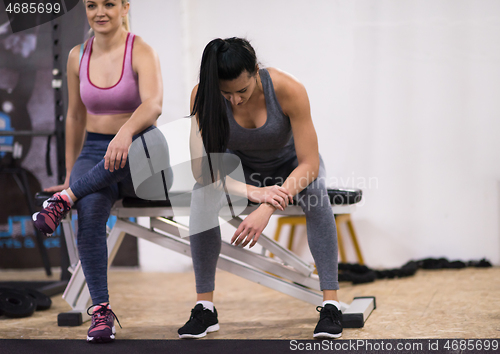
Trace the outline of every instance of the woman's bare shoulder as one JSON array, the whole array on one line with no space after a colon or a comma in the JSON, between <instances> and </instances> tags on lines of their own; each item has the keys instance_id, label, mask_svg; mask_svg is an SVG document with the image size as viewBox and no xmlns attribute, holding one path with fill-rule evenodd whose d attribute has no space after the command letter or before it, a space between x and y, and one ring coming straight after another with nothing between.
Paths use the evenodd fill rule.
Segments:
<instances>
[{"instance_id":1,"label":"woman's bare shoulder","mask_svg":"<svg viewBox=\"0 0 500 354\"><path fill-rule=\"evenodd\" d=\"M156 52L153 47L152 47L142 39L142 37L135 35L134 41L133 44L133 48L134 54L136 54L143 55L141 54L150 55L156 55Z\"/></svg>"},{"instance_id":2,"label":"woman's bare shoulder","mask_svg":"<svg viewBox=\"0 0 500 354\"><path fill-rule=\"evenodd\" d=\"M74 46L70 51L68 57L68 67L69 69L77 72L80 66L80 54L82 50L82 45L84 49L88 41L85 41L84 43Z\"/></svg>"},{"instance_id":3,"label":"woman's bare shoulder","mask_svg":"<svg viewBox=\"0 0 500 354\"><path fill-rule=\"evenodd\" d=\"M294 100L305 93L305 89L303 84L295 77L289 73L279 69L275 68L266 68L268 71L272 80L275 92L280 103L283 101Z\"/></svg>"}]
</instances>

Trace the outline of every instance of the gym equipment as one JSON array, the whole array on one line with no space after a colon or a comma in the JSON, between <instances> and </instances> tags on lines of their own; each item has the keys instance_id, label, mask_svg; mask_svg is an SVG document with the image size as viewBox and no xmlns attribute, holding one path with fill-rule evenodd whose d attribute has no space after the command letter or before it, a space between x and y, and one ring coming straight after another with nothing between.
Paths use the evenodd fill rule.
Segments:
<instances>
[{"instance_id":1,"label":"gym equipment","mask_svg":"<svg viewBox=\"0 0 500 354\"><path fill-rule=\"evenodd\" d=\"M262 233L258 242L263 248L261 253L235 246L223 241L217 267L221 269L315 305L322 304L318 275L314 274L314 266L305 262L296 255ZM126 198L115 203L111 213L117 216L117 221L108 234L108 265L111 264L125 234L139 237L179 253L190 256L189 240L179 236L188 232L188 227L175 221L173 210L170 201L148 201L131 198ZM63 295L63 297L74 310L58 315L58 326L77 326L90 319L86 311L91 304L91 299L79 259L69 213L62 223L71 265L69 271L73 274ZM365 302L355 299L351 305L343 304L348 326L361 327L375 307L375 299L371 296L371 303ZM183 192L170 192L168 196L172 199L181 196L177 200L185 200L185 205L175 207L176 216L190 216L189 198L181 198L187 194ZM332 205L333 214L352 213L356 208L356 204ZM290 205L283 211L276 211L275 215L303 215L302 209L295 205ZM150 228L129 221L129 217L149 217ZM226 221L236 229L242 221L239 216ZM257 205L249 205L241 215L247 215L257 208ZM266 257L266 250L274 254L275 258ZM37 198L46 199L49 195L39 194ZM335 194L332 189L329 194Z\"/></svg>"},{"instance_id":2,"label":"gym equipment","mask_svg":"<svg viewBox=\"0 0 500 354\"><path fill-rule=\"evenodd\" d=\"M328 189L327 191L332 205L346 205L355 204L361 201L362 197L362 190L358 189Z\"/></svg>"},{"instance_id":3,"label":"gym equipment","mask_svg":"<svg viewBox=\"0 0 500 354\"><path fill-rule=\"evenodd\" d=\"M51 307L52 301L48 296L34 289L30 288L29 288L22 289L22 293L23 292L32 298L36 301L36 311L41 311L49 309Z\"/></svg>"},{"instance_id":4,"label":"gym equipment","mask_svg":"<svg viewBox=\"0 0 500 354\"><path fill-rule=\"evenodd\" d=\"M344 328L362 328L364 324L372 312L376 307L375 297L371 296L364 297L355 297L352 303L344 308L345 304L341 303L342 316Z\"/></svg>"},{"instance_id":5,"label":"gym equipment","mask_svg":"<svg viewBox=\"0 0 500 354\"><path fill-rule=\"evenodd\" d=\"M35 207L29 185L27 171L13 162L10 166L4 166L0 165L0 173L4 173L13 175L26 199L26 201L30 215L32 215L35 211ZM46 136L48 137L46 160L49 160L50 152L50 136L54 133L49 131L24 131L0 130L0 138L21 136L25 137ZM43 242L43 235L34 227L34 232L42 261L47 275L52 275L51 266L46 247ZM15 159L19 159L22 155L23 148L16 142L12 146L6 145L0 145L0 150L4 152L12 152L12 157Z\"/></svg>"},{"instance_id":6,"label":"gym equipment","mask_svg":"<svg viewBox=\"0 0 500 354\"><path fill-rule=\"evenodd\" d=\"M10 146L4 145L0 145L0 152L8 152L12 153L12 157L15 159L19 159L22 155L22 151L23 151L21 143L15 142L14 145Z\"/></svg>"},{"instance_id":7,"label":"gym equipment","mask_svg":"<svg viewBox=\"0 0 500 354\"><path fill-rule=\"evenodd\" d=\"M5 293L10 303L19 305L18 301L24 300L19 297L26 296L33 300L35 307L35 311L41 311L49 309L51 307L52 301L50 297L43 293L33 288L27 288L11 286L5 287L0 287L0 297L2 297ZM32 310L27 306L26 316L20 316L25 317L29 316L28 313ZM22 315L24 313L22 309L20 309ZM17 306L15 311L20 310ZM1 303L0 306L1 309Z\"/></svg>"},{"instance_id":8,"label":"gym equipment","mask_svg":"<svg viewBox=\"0 0 500 354\"><path fill-rule=\"evenodd\" d=\"M342 226L344 223L347 227L359 264L364 264L364 260L361 251L350 215L351 214L336 214L335 218L337 229L337 234L340 262L345 262L347 258L345 253L344 242L345 238L342 230ZM285 226L290 225L288 239L288 249L292 249L293 242L294 242L296 226L299 225L306 225L306 219L304 215L299 216L283 216L279 218L275 232L274 240L279 241L282 229ZM333 205L335 200L338 201L338 199L331 199ZM270 257L273 257L272 253Z\"/></svg>"},{"instance_id":9,"label":"gym equipment","mask_svg":"<svg viewBox=\"0 0 500 354\"><path fill-rule=\"evenodd\" d=\"M36 309L36 305L35 300L22 292L12 289L4 288L0 288L0 311L6 316L12 318L20 318L32 316Z\"/></svg>"}]
</instances>

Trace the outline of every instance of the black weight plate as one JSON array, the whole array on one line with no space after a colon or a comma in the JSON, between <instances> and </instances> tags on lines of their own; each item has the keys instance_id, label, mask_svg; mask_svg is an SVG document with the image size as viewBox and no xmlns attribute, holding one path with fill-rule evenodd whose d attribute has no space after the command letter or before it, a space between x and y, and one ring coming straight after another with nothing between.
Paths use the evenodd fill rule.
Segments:
<instances>
[{"instance_id":1,"label":"black weight plate","mask_svg":"<svg viewBox=\"0 0 500 354\"><path fill-rule=\"evenodd\" d=\"M0 308L0 316L4 315L3 314L3 311L1 307ZM10 289L0 288L0 294L2 290L12 290Z\"/></svg>"},{"instance_id":2,"label":"black weight plate","mask_svg":"<svg viewBox=\"0 0 500 354\"><path fill-rule=\"evenodd\" d=\"M36 304L36 311L46 310L50 308L52 303L52 300L46 295L32 288L24 288L21 290L35 300Z\"/></svg>"},{"instance_id":3,"label":"black weight plate","mask_svg":"<svg viewBox=\"0 0 500 354\"><path fill-rule=\"evenodd\" d=\"M4 292L15 292L26 295L23 291L18 288L7 286L3 287L0 287L0 294L2 294Z\"/></svg>"},{"instance_id":4,"label":"black weight plate","mask_svg":"<svg viewBox=\"0 0 500 354\"><path fill-rule=\"evenodd\" d=\"M4 288L0 290L0 311L2 311L5 316L13 318L19 318L31 316L35 312L36 306L35 300L19 291Z\"/></svg>"}]
</instances>

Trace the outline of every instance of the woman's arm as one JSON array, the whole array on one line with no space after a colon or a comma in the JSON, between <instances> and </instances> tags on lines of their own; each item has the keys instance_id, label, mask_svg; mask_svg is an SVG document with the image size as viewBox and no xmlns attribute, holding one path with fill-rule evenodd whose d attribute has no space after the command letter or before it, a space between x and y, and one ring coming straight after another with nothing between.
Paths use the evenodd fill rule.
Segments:
<instances>
[{"instance_id":1,"label":"woman's arm","mask_svg":"<svg viewBox=\"0 0 500 354\"><path fill-rule=\"evenodd\" d=\"M298 162L298 165L292 172L285 181L283 185L292 195L296 195L304 189L317 178L319 170L319 156L317 136L312 120L309 99L305 87L292 76L279 70L270 68L269 71L272 78L278 100L285 115L287 115L290 119Z\"/></svg>"},{"instance_id":2,"label":"woman's arm","mask_svg":"<svg viewBox=\"0 0 500 354\"><path fill-rule=\"evenodd\" d=\"M203 159L206 158L206 153L204 148L201 134L199 128L198 118L197 115L195 117L191 117L190 144L191 167L193 176L198 183L202 185L204 184L203 178L202 165ZM193 112L194 103L198 87L197 84L193 89L191 93L190 102L190 112Z\"/></svg>"},{"instance_id":3,"label":"woman's arm","mask_svg":"<svg viewBox=\"0 0 500 354\"><path fill-rule=\"evenodd\" d=\"M309 99L305 88L299 81L292 76L277 69L269 68L268 70L271 76L276 95L284 114L290 119L298 162L298 165L289 175L281 187L280 186L258 187L247 185L247 194L249 199L256 202L262 202L261 209L265 209L270 215L277 209L283 210L291 200L292 196L296 195L304 189L317 178L319 170L319 157L317 137L311 116Z\"/></svg>"},{"instance_id":4,"label":"woman's arm","mask_svg":"<svg viewBox=\"0 0 500 354\"><path fill-rule=\"evenodd\" d=\"M291 197L284 188L280 186L258 187L246 184L245 181L239 181L234 179L229 176L225 176L225 191L233 195L246 198L257 203L267 203L272 204L276 209L284 210L287 204L292 201ZM207 174L208 165L206 165L207 160L206 153L199 128L198 117L192 117L190 137L191 166L193 175L196 181L200 184L204 185L203 173ZM191 101L190 110L192 113L198 85L193 88L191 95ZM213 187L222 189L224 188L222 183L216 183Z\"/></svg>"},{"instance_id":5,"label":"woman's arm","mask_svg":"<svg viewBox=\"0 0 500 354\"><path fill-rule=\"evenodd\" d=\"M148 127L155 124L162 112L163 86L160 65L158 56L154 49L144 42L140 37L136 36L134 41L133 56L133 70L137 72L139 83L139 90L142 103L120 129L113 140L110 143L105 156L105 168L111 171L125 166L128 154L128 150L132 142L132 138L135 134L139 133Z\"/></svg>"},{"instance_id":6,"label":"woman's arm","mask_svg":"<svg viewBox=\"0 0 500 354\"><path fill-rule=\"evenodd\" d=\"M77 158L81 151L84 141L86 122L86 109L80 97L79 76L79 60L80 44L71 50L68 58L67 67L68 99L68 108L66 118L66 128L65 133L66 147L65 151L66 171L66 175L64 184L45 189L45 191L54 192L60 191L69 187L69 181L72 169Z\"/></svg>"},{"instance_id":7,"label":"woman's arm","mask_svg":"<svg viewBox=\"0 0 500 354\"><path fill-rule=\"evenodd\" d=\"M313 181L317 178L319 169L319 157L317 137L312 121L309 100L305 89L303 85L290 75L276 69L268 68L269 72L271 76L277 97L284 114L290 118L298 162L298 166L293 170L282 185L288 195L295 195L304 189ZM245 247L250 242L250 248L254 246L258 240L269 219L276 209L274 206L267 203L263 203L240 224L230 242Z\"/></svg>"}]
</instances>

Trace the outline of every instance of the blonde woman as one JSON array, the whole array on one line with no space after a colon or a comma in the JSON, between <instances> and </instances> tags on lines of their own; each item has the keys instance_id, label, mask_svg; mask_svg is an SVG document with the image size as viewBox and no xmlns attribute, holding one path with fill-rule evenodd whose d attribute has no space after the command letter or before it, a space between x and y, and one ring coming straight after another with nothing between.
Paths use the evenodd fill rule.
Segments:
<instances>
[{"instance_id":1,"label":"blonde woman","mask_svg":"<svg viewBox=\"0 0 500 354\"><path fill-rule=\"evenodd\" d=\"M66 121L66 176L64 184L45 189L56 193L44 203L45 209L33 216L36 227L48 235L52 234L66 213L74 206L78 212L78 251L92 300L92 322L86 339L90 342L107 342L115 339L114 321L116 317L109 304L107 281L107 261L106 224L112 206L116 200L124 196L135 195L128 162L128 150L133 140L150 129L157 129L154 125L162 110L162 84L159 61L156 52L139 37L129 32L127 17L130 5L126 0L83 0L88 21L94 35L82 45L74 47L69 55L67 68L69 99Z\"/></svg>"}]
</instances>

